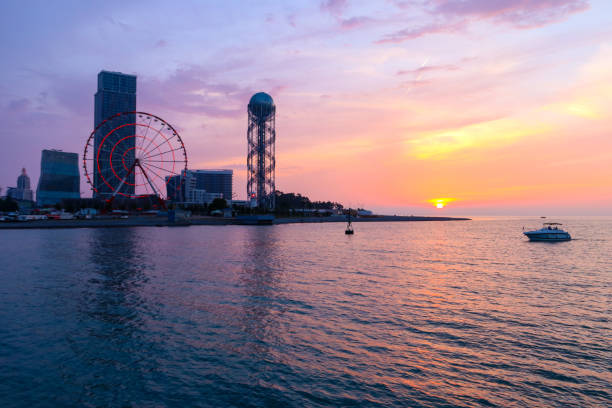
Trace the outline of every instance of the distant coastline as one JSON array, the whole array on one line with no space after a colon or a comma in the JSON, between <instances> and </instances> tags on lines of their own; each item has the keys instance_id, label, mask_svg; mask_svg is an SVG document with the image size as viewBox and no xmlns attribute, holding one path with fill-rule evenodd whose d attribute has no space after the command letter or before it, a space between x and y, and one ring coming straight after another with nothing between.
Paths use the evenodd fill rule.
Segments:
<instances>
[{"instance_id":1,"label":"distant coastline","mask_svg":"<svg viewBox=\"0 0 612 408\"><path fill-rule=\"evenodd\" d=\"M107 218L80 220L38 220L19 222L0 222L0 229L48 229L71 228L105 228L128 227L167 227L201 225L244 225L238 218L203 217L194 217L184 221L170 222L165 218L155 217L132 217L127 219L115 218ZM423 216L378 216L372 217L353 218L351 222L405 222L428 221L467 221L471 218ZM346 222L346 216L331 216L329 217L281 217L274 219L273 225L297 223L313 223Z\"/></svg>"}]
</instances>

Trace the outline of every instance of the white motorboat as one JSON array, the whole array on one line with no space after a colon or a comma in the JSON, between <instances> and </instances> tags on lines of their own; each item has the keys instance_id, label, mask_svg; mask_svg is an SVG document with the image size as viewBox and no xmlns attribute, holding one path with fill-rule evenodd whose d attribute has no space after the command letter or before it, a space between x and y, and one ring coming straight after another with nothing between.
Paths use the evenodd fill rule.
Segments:
<instances>
[{"instance_id":1,"label":"white motorboat","mask_svg":"<svg viewBox=\"0 0 612 408\"><path fill-rule=\"evenodd\" d=\"M563 224L552 222L544 223L542 228L538 230L530 231L524 231L523 233L528 237L530 241L546 241L550 242L565 241L571 240L571 235L559 227Z\"/></svg>"}]
</instances>

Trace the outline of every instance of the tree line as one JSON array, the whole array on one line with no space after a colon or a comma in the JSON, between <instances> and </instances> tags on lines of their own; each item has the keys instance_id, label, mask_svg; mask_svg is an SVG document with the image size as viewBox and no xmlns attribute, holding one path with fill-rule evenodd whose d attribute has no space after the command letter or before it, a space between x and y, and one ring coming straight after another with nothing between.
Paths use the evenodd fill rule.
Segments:
<instances>
[{"instance_id":1,"label":"tree line","mask_svg":"<svg viewBox=\"0 0 612 408\"><path fill-rule=\"evenodd\" d=\"M6 197L5 199L0 198L0 212L15 212L17 211L19 207L17 201L10 197Z\"/></svg>"},{"instance_id":2,"label":"tree line","mask_svg":"<svg viewBox=\"0 0 612 408\"><path fill-rule=\"evenodd\" d=\"M147 196L139 198L130 199L122 197L117 197L110 203L103 199L97 198L65 199L51 207L73 213L85 208L93 208L100 211L105 210L146 211L160 209L162 204L156 196ZM306 196L297 193L285 193L281 191L275 191L276 214L290 214L291 210L344 210L343 205L337 202L329 201L312 201ZM189 204L181 206L195 214L205 215L217 210L222 210L229 207L228 203L225 199L217 198L208 204ZM8 197L0 200L0 212L12 212L18 210L18 202ZM241 214L250 213L260 213L267 212L263 209L252 209L247 206L233 205L234 212Z\"/></svg>"},{"instance_id":3,"label":"tree line","mask_svg":"<svg viewBox=\"0 0 612 408\"><path fill-rule=\"evenodd\" d=\"M306 196L296 193L284 193L281 191L276 191L276 212L282 214L289 213L289 210L303 209L310 210L343 210L343 205L337 202L327 201L312 201Z\"/></svg>"}]
</instances>

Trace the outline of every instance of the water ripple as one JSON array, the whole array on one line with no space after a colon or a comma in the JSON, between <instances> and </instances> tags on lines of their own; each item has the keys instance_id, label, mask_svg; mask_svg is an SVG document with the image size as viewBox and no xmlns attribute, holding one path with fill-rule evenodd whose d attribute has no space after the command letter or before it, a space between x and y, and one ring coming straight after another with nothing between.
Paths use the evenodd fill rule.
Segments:
<instances>
[{"instance_id":1,"label":"water ripple","mask_svg":"<svg viewBox=\"0 0 612 408\"><path fill-rule=\"evenodd\" d=\"M383 223L359 224L355 235L347 238L337 224L280 225L271 228L245 227L136 228L103 230L5 231L0 239L0 401L3 407L70 406L164 407L185 406L264 407L391 406L438 407L609 406L612 388L610 306L612 302L612 219L568 219L578 240L556 245L531 245L519 233L526 220L479 220L457 223Z\"/></svg>"}]
</instances>

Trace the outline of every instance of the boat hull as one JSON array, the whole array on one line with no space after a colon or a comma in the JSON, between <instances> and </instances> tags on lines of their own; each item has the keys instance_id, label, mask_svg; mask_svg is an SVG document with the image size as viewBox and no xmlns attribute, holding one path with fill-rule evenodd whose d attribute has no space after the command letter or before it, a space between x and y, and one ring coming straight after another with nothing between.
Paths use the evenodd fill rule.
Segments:
<instances>
[{"instance_id":1,"label":"boat hull","mask_svg":"<svg viewBox=\"0 0 612 408\"><path fill-rule=\"evenodd\" d=\"M571 236L566 233L531 233L527 232L523 234L528 237L530 241L549 242L558 242L567 241L571 240Z\"/></svg>"}]
</instances>

